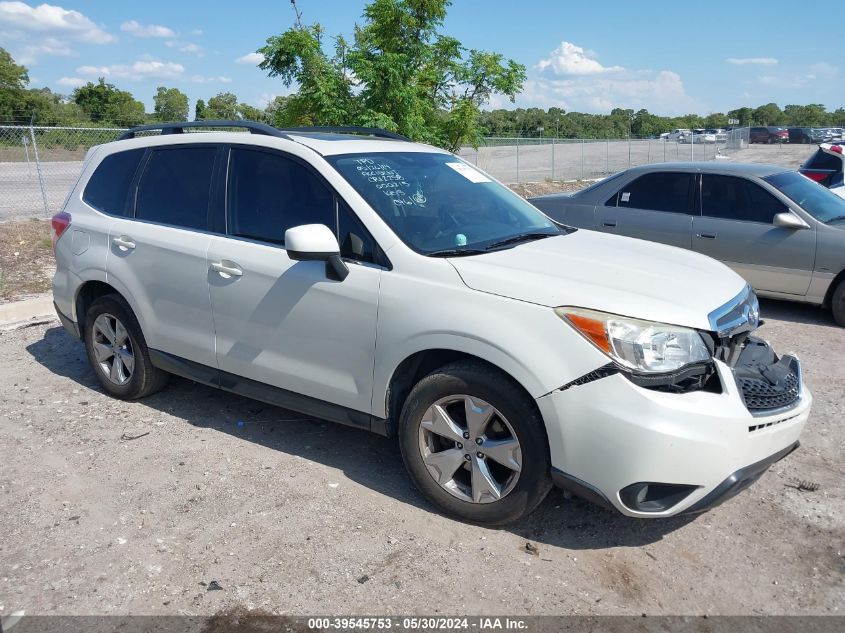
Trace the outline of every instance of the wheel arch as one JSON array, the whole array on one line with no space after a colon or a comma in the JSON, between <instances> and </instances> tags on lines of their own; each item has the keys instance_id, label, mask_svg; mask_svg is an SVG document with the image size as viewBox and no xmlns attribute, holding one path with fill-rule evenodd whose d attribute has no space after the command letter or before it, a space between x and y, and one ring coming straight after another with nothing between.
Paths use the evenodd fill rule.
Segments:
<instances>
[{"instance_id":1,"label":"wheel arch","mask_svg":"<svg viewBox=\"0 0 845 633\"><path fill-rule=\"evenodd\" d=\"M525 394L529 401L536 404L529 388L511 372L503 368L498 364L473 353L451 348L437 347L417 351L405 357L394 369L387 384L384 397L385 417L388 421L388 429L394 429L404 403L413 387L424 377L436 369L457 361L473 361L491 368L505 376Z\"/></svg>"},{"instance_id":2,"label":"wheel arch","mask_svg":"<svg viewBox=\"0 0 845 633\"><path fill-rule=\"evenodd\" d=\"M108 295L116 295L122 298L128 304L135 314L137 319L137 313L132 306L125 294L108 282L100 279L89 279L82 283L77 290L74 302L74 310L77 324L79 328L80 335L84 338L85 324L86 315L89 308L98 298Z\"/></svg>"},{"instance_id":3,"label":"wheel arch","mask_svg":"<svg viewBox=\"0 0 845 633\"><path fill-rule=\"evenodd\" d=\"M826 308L830 308L833 295L837 288L841 283L845 283L845 268L839 272L829 285L822 304L822 307Z\"/></svg>"}]
</instances>

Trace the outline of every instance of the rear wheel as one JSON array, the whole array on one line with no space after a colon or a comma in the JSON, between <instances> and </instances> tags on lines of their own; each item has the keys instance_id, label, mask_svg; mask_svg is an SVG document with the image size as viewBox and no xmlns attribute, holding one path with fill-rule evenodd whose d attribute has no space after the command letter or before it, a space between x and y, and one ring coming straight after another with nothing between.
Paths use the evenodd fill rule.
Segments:
<instances>
[{"instance_id":1,"label":"rear wheel","mask_svg":"<svg viewBox=\"0 0 845 633\"><path fill-rule=\"evenodd\" d=\"M845 327L845 278L838 283L838 284L832 295L831 302L831 308L835 321L841 326Z\"/></svg>"},{"instance_id":2,"label":"rear wheel","mask_svg":"<svg viewBox=\"0 0 845 633\"><path fill-rule=\"evenodd\" d=\"M135 399L147 396L163 388L167 381L168 374L152 365L142 331L131 309L119 295L108 295L95 300L86 313L84 338L89 361L102 386L110 395L123 399Z\"/></svg>"},{"instance_id":3,"label":"rear wheel","mask_svg":"<svg viewBox=\"0 0 845 633\"><path fill-rule=\"evenodd\" d=\"M418 489L443 512L459 519L485 525L502 525L519 519L531 512L545 497L551 486L548 445L543 424L532 400L509 378L493 368L474 362L456 362L439 369L422 379L411 392L403 408L399 423L400 445L405 466Z\"/></svg>"}]
</instances>

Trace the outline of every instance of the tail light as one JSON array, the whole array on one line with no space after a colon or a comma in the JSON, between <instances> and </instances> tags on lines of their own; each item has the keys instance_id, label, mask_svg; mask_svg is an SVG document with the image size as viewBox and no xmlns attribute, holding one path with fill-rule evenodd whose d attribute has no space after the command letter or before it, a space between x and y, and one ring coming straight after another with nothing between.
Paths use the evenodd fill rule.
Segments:
<instances>
[{"instance_id":1,"label":"tail light","mask_svg":"<svg viewBox=\"0 0 845 633\"><path fill-rule=\"evenodd\" d=\"M838 145L832 145L826 148L829 152L830 151L840 154L843 154L843 150L842 146Z\"/></svg>"},{"instance_id":2,"label":"tail light","mask_svg":"<svg viewBox=\"0 0 845 633\"><path fill-rule=\"evenodd\" d=\"M56 243L71 224L72 217L69 213L63 212L59 212L51 218L51 234L53 247L55 252Z\"/></svg>"}]
</instances>

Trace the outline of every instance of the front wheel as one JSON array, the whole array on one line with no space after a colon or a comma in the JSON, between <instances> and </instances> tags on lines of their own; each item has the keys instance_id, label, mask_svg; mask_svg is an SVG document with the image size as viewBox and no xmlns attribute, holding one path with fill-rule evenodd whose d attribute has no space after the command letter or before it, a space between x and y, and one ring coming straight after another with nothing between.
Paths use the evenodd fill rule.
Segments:
<instances>
[{"instance_id":1,"label":"front wheel","mask_svg":"<svg viewBox=\"0 0 845 633\"><path fill-rule=\"evenodd\" d=\"M419 382L408 396L399 421L399 440L404 463L417 488L444 513L464 521L491 526L507 524L526 516L544 499L551 487L548 443L543 424L533 401L509 378L493 368L477 362L456 362L434 371Z\"/></svg>"}]
</instances>

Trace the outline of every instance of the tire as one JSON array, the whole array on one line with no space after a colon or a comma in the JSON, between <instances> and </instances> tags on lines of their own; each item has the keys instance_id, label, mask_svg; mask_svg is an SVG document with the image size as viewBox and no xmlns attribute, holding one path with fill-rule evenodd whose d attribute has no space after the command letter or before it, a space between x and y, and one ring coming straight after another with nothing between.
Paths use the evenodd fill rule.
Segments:
<instances>
[{"instance_id":1,"label":"tire","mask_svg":"<svg viewBox=\"0 0 845 633\"><path fill-rule=\"evenodd\" d=\"M436 370L419 381L411 391L403 407L398 426L400 448L405 466L416 486L425 497L444 513L460 520L487 526L499 526L519 520L534 510L547 495L551 487L549 449L544 425L534 402L514 381L497 370L480 362L458 361ZM432 414L435 410L444 411L453 424L443 424L442 419ZM470 425L465 414L467 403L475 414Z\"/></svg>"},{"instance_id":2,"label":"tire","mask_svg":"<svg viewBox=\"0 0 845 633\"><path fill-rule=\"evenodd\" d=\"M845 327L845 278L839 282L832 295L830 307L835 321L839 325Z\"/></svg>"},{"instance_id":3,"label":"tire","mask_svg":"<svg viewBox=\"0 0 845 633\"><path fill-rule=\"evenodd\" d=\"M122 297L114 294L98 298L91 305L86 313L84 339L88 359L95 374L106 392L115 397L127 400L142 398L161 390L165 385L169 377L168 373L153 366L143 334L134 313ZM110 327L112 338L108 338Z\"/></svg>"}]
</instances>

